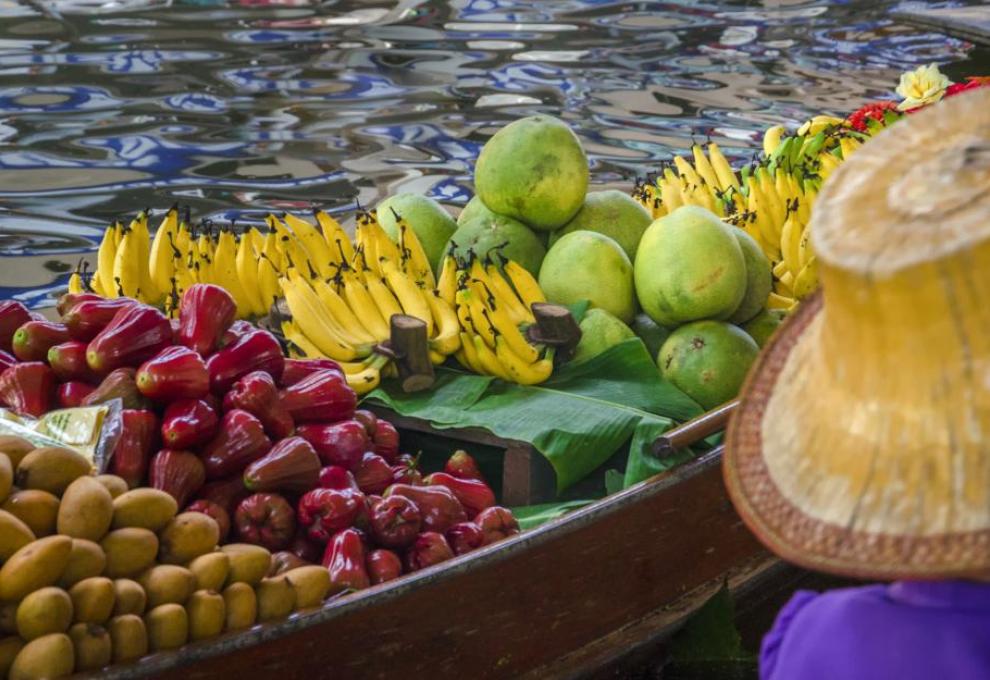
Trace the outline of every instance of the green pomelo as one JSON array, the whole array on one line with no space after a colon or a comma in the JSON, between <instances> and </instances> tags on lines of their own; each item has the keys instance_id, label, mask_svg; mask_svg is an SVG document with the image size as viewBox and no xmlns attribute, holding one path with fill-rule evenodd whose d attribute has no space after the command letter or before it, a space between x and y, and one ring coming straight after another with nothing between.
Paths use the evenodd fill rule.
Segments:
<instances>
[{"instance_id":1,"label":"green pomelo","mask_svg":"<svg viewBox=\"0 0 990 680\"><path fill-rule=\"evenodd\" d=\"M711 318L726 319L736 311L746 292L747 272L742 249L732 231L735 227L726 224L708 210L695 206L684 206L654 221L647 229L640 243L635 262L635 287L639 302L654 321L663 326L676 326L689 321Z\"/></svg>"},{"instance_id":2,"label":"green pomelo","mask_svg":"<svg viewBox=\"0 0 990 680\"><path fill-rule=\"evenodd\" d=\"M605 310L624 322L631 321L637 310L634 290L632 266L628 257L616 241L602 234L588 231L577 231L560 238L548 251L539 272L539 283L549 302L567 305L587 299L593 307Z\"/></svg>"},{"instance_id":3,"label":"green pomelo","mask_svg":"<svg viewBox=\"0 0 990 680\"><path fill-rule=\"evenodd\" d=\"M454 256L465 258L471 250L476 256L483 257L491 251L496 251L505 257L513 260L536 276L540 269L546 250L535 233L522 223L510 217L489 212L477 216L460 225L450 238L448 244L453 247ZM442 252L448 252L446 246Z\"/></svg>"},{"instance_id":4,"label":"green pomelo","mask_svg":"<svg viewBox=\"0 0 990 680\"><path fill-rule=\"evenodd\" d=\"M551 231L564 225L576 214L584 201L589 179L588 161L577 137L566 124L550 116L538 115L520 119L505 126L489 139L479 155L475 169L476 193L493 212L513 217L538 230Z\"/></svg>"},{"instance_id":5,"label":"green pomelo","mask_svg":"<svg viewBox=\"0 0 990 680\"><path fill-rule=\"evenodd\" d=\"M457 221L457 225L461 225L477 217L494 214L481 200L479 196L475 195L468 202L458 216Z\"/></svg>"},{"instance_id":6,"label":"green pomelo","mask_svg":"<svg viewBox=\"0 0 990 680\"><path fill-rule=\"evenodd\" d=\"M652 215L630 196L618 190L607 190L588 193L580 210L565 226L550 236L550 245L563 236L576 230L586 230L601 233L616 240L633 262L643 234L652 221Z\"/></svg>"},{"instance_id":7,"label":"green pomelo","mask_svg":"<svg viewBox=\"0 0 990 680\"><path fill-rule=\"evenodd\" d=\"M752 363L759 353L759 349L755 341L739 327L724 322L707 320L690 323L676 329L664 343L658 356L658 365L663 376L704 408L709 410L734 398L738 393Z\"/></svg>"},{"instance_id":8,"label":"green pomelo","mask_svg":"<svg viewBox=\"0 0 990 680\"><path fill-rule=\"evenodd\" d=\"M634 333L643 341L647 348L652 359L654 359L659 355L660 348L671 332L671 330L656 323L646 313L640 313L635 316L630 326Z\"/></svg>"},{"instance_id":9,"label":"green pomelo","mask_svg":"<svg viewBox=\"0 0 990 680\"><path fill-rule=\"evenodd\" d=\"M572 360L577 361L588 359L597 355L629 338L636 337L632 330L623 322L603 309L592 308L587 311L579 325L582 332L581 338L575 349L575 353Z\"/></svg>"},{"instance_id":10,"label":"green pomelo","mask_svg":"<svg viewBox=\"0 0 990 680\"><path fill-rule=\"evenodd\" d=\"M767 341L784 319L785 314L783 310L771 310L765 309L741 326L743 330L750 335L760 348L764 347Z\"/></svg>"},{"instance_id":11,"label":"green pomelo","mask_svg":"<svg viewBox=\"0 0 990 680\"><path fill-rule=\"evenodd\" d=\"M730 227L737 239L741 248L746 267L747 281L743 298L736 310L728 319L732 323L741 324L756 316L765 305L772 288L772 274L770 262L756 241L748 234L740 229Z\"/></svg>"},{"instance_id":12,"label":"green pomelo","mask_svg":"<svg viewBox=\"0 0 990 680\"><path fill-rule=\"evenodd\" d=\"M451 215L435 200L417 194L403 193L387 198L377 205L376 213L379 223L393 241L398 241L398 231L393 210L409 224L422 244L425 253L434 270L438 270L442 258L445 253L445 244L457 228L457 224Z\"/></svg>"}]
</instances>

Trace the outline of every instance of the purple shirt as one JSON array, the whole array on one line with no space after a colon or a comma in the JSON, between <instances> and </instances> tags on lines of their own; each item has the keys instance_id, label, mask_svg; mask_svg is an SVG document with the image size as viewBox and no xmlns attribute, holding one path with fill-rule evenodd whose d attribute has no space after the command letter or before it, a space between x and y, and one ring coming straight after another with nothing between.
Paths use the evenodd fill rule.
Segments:
<instances>
[{"instance_id":1,"label":"purple shirt","mask_svg":"<svg viewBox=\"0 0 990 680\"><path fill-rule=\"evenodd\" d=\"M941 680L990 680L990 585L967 581L904 581L892 584L835 590L822 594L799 590L780 612L773 627L763 640L760 656L760 680Z\"/></svg>"}]
</instances>

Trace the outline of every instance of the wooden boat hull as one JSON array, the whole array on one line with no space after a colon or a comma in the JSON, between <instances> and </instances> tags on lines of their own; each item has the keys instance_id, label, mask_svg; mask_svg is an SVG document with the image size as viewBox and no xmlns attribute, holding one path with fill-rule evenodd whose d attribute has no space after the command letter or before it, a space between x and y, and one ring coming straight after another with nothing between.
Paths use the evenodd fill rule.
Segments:
<instances>
[{"instance_id":1,"label":"wooden boat hull","mask_svg":"<svg viewBox=\"0 0 990 680\"><path fill-rule=\"evenodd\" d=\"M621 631L637 631L637 639L663 634L704 600L704 595L727 578L739 584L765 571L772 561L736 516L723 490L718 449L689 464L626 490L530 532L401 579L329 602L320 610L144 659L138 664L114 667L98 675L103 678L155 677L188 680L223 677L264 678L477 678L564 677L590 663L599 663L630 643Z\"/></svg>"}]
</instances>

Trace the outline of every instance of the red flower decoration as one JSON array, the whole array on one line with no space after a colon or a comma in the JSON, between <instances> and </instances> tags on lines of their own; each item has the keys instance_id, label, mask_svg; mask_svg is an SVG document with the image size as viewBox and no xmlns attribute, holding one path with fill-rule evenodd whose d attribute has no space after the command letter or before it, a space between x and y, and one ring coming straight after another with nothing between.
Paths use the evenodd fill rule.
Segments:
<instances>
[{"instance_id":1,"label":"red flower decoration","mask_svg":"<svg viewBox=\"0 0 990 680\"><path fill-rule=\"evenodd\" d=\"M983 87L990 86L990 77L968 77L966 83L954 83L948 86L945 93L945 97L953 96L962 92Z\"/></svg>"},{"instance_id":2,"label":"red flower decoration","mask_svg":"<svg viewBox=\"0 0 990 680\"><path fill-rule=\"evenodd\" d=\"M851 114L847 119L850 125L856 130L860 132L867 132L868 128L867 124L868 118L882 122L886 111L896 111L896 103L889 101L881 101L867 104Z\"/></svg>"}]
</instances>

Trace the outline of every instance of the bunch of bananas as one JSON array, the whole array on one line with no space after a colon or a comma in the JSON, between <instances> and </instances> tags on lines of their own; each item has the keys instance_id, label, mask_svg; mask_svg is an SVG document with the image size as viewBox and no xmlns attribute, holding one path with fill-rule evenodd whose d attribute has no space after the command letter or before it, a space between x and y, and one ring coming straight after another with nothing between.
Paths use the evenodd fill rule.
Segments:
<instances>
[{"instance_id":1,"label":"bunch of bananas","mask_svg":"<svg viewBox=\"0 0 990 680\"><path fill-rule=\"evenodd\" d=\"M553 371L554 349L530 341L525 330L535 323L532 305L546 300L537 282L527 270L512 260L500 258L500 264L492 258L481 259L470 253L466 260L459 260L449 253L443 260L437 290L439 297L455 308L459 329L460 348L454 355L463 367L475 373L497 377L507 381L525 385L539 384L548 379Z\"/></svg>"},{"instance_id":2,"label":"bunch of bananas","mask_svg":"<svg viewBox=\"0 0 990 680\"><path fill-rule=\"evenodd\" d=\"M698 143L692 146L692 159L677 157L651 182L638 185L632 195L658 219L684 204L704 207L747 232L761 247L773 267L774 287L767 301L768 308L790 310L818 288L818 268L807 231L811 210L821 184L837 166L863 143L867 135L853 130L844 119L827 116L816 116L805 123L791 136L782 125L769 128L763 136L763 154L759 161L735 173L715 143L709 143L707 153Z\"/></svg>"},{"instance_id":3,"label":"bunch of bananas","mask_svg":"<svg viewBox=\"0 0 990 680\"><path fill-rule=\"evenodd\" d=\"M312 266L321 275L329 276L348 253L340 243L351 243L339 223L324 211L314 211L318 227L294 215L285 214L282 220L274 215L267 216L265 231L252 227L237 235L230 226L215 227L209 223L191 226L188 212L182 217L176 205L166 213L153 239L149 238L147 211L142 211L126 227L118 221L108 227L98 249L96 272L87 280L79 270L70 277L69 292L81 292L86 289L108 298L127 296L163 308L171 315L175 314L183 292L194 283L213 283L227 289L237 302L238 317L244 319L266 315L272 303L281 296L280 276L288 269L290 258L300 267Z\"/></svg>"},{"instance_id":4,"label":"bunch of bananas","mask_svg":"<svg viewBox=\"0 0 990 680\"><path fill-rule=\"evenodd\" d=\"M393 243L378 222L373 212L363 212L358 215L354 243L339 233L334 240L339 255L321 272L302 252L284 251L288 265L276 280L292 316L280 325L290 345L290 355L302 357L328 357L340 363L352 387L361 395L379 385L381 376L395 371L388 351L381 346L391 337L390 319L397 313L419 318L426 323L431 363L439 364L461 348L460 329L454 307L438 294L433 272L419 239L405 220L397 214L398 243Z\"/></svg>"}]
</instances>

